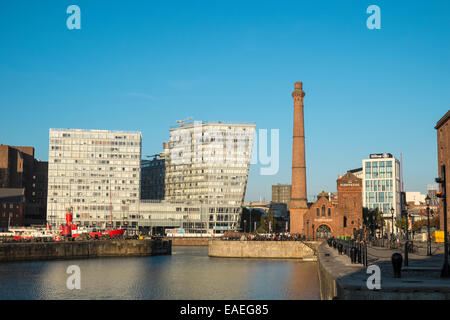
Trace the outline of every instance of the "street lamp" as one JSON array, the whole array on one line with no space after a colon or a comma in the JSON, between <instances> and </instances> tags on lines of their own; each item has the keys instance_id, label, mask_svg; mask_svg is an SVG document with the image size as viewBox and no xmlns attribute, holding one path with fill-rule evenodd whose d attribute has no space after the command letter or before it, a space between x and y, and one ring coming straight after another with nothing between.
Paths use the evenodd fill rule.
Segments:
<instances>
[{"instance_id":1,"label":"street lamp","mask_svg":"<svg viewBox=\"0 0 450 320\"><path fill-rule=\"evenodd\" d=\"M428 194L425 200L427 206L426 211L427 209L427 256L431 256L431 248L430 229L430 206L429 208L431 198L430 198Z\"/></svg>"},{"instance_id":2,"label":"street lamp","mask_svg":"<svg viewBox=\"0 0 450 320\"><path fill-rule=\"evenodd\" d=\"M390 208L392 219L391 234L391 241L395 240L394 239L394 209L391 205L391 210Z\"/></svg>"},{"instance_id":3,"label":"street lamp","mask_svg":"<svg viewBox=\"0 0 450 320\"><path fill-rule=\"evenodd\" d=\"M408 206L409 205L405 204L405 210L406 226L406 241L409 241L409 219Z\"/></svg>"},{"instance_id":4,"label":"street lamp","mask_svg":"<svg viewBox=\"0 0 450 320\"><path fill-rule=\"evenodd\" d=\"M244 218L244 233L246 233L246 221Z\"/></svg>"}]
</instances>

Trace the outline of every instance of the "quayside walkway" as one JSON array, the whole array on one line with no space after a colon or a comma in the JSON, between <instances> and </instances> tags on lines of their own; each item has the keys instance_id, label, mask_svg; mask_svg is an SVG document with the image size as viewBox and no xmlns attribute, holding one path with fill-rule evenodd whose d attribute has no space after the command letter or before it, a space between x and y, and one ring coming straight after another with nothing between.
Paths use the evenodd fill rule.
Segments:
<instances>
[{"instance_id":1,"label":"quayside walkway","mask_svg":"<svg viewBox=\"0 0 450 320\"><path fill-rule=\"evenodd\" d=\"M416 245L414 252L408 254L408 266L403 265L400 278L395 278L391 258L393 253L400 253L405 259L404 246L400 245L394 249L383 247L367 246L367 267L361 264L351 263L350 257L344 254L339 254L338 250L323 242L319 247L318 257L319 265L319 274L321 289L321 299L417 299L421 300L428 299L450 299L450 279L440 279L440 271L444 261L442 244L433 244L432 256L426 256L426 244ZM366 273L372 264L380 267L380 289L369 289L367 281L373 272Z\"/></svg>"}]
</instances>

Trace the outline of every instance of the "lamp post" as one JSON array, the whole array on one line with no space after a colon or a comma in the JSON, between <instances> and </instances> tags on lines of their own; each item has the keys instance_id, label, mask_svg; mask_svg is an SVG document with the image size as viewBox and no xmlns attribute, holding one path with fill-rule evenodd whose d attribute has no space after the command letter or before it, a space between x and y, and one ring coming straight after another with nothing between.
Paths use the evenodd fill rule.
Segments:
<instances>
[{"instance_id":1,"label":"lamp post","mask_svg":"<svg viewBox=\"0 0 450 320\"><path fill-rule=\"evenodd\" d=\"M405 204L405 210L406 226L406 241L409 241L409 219L408 206L409 205Z\"/></svg>"},{"instance_id":2,"label":"lamp post","mask_svg":"<svg viewBox=\"0 0 450 320\"><path fill-rule=\"evenodd\" d=\"M244 218L244 233L246 233L246 221Z\"/></svg>"},{"instance_id":3,"label":"lamp post","mask_svg":"<svg viewBox=\"0 0 450 320\"><path fill-rule=\"evenodd\" d=\"M391 217L392 221L391 226L391 240L393 243L394 239L394 209L391 205L391 210L390 208L391 213Z\"/></svg>"},{"instance_id":4,"label":"lamp post","mask_svg":"<svg viewBox=\"0 0 450 320\"><path fill-rule=\"evenodd\" d=\"M308 241L309 239L309 220L305 223L307 223L307 227L306 231L307 229L307 234L306 234L308 237Z\"/></svg>"},{"instance_id":5,"label":"lamp post","mask_svg":"<svg viewBox=\"0 0 450 320\"><path fill-rule=\"evenodd\" d=\"M252 227L251 219L252 217L251 218L252 212L252 208L250 208L249 211L249 230L250 228L249 233L253 232L252 231L252 229L251 231Z\"/></svg>"},{"instance_id":6,"label":"lamp post","mask_svg":"<svg viewBox=\"0 0 450 320\"><path fill-rule=\"evenodd\" d=\"M430 198L428 194L425 200L427 206L426 211L427 209L427 256L431 256L431 248L430 229L430 206L429 208L431 198Z\"/></svg>"}]
</instances>

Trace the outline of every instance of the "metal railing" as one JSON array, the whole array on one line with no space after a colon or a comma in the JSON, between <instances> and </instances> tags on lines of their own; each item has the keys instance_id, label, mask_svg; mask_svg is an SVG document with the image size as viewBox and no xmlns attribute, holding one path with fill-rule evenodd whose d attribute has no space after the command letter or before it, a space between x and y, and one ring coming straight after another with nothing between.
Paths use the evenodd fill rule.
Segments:
<instances>
[{"instance_id":1,"label":"metal railing","mask_svg":"<svg viewBox=\"0 0 450 320\"><path fill-rule=\"evenodd\" d=\"M362 264L367 267L368 263L367 244L365 241L358 241L353 239L343 240L345 239L328 238L327 241L328 246L332 248L337 250L340 255L347 255L350 259L352 263L358 264Z\"/></svg>"}]
</instances>

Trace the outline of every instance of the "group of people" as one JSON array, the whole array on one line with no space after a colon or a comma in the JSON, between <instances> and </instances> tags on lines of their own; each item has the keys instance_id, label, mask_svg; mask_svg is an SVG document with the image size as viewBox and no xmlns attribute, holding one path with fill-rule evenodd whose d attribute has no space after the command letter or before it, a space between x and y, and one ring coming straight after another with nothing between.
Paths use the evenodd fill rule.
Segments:
<instances>
[{"instance_id":1,"label":"group of people","mask_svg":"<svg viewBox=\"0 0 450 320\"><path fill-rule=\"evenodd\" d=\"M231 235L224 235L223 240L236 240L259 241L296 241L305 240L305 237L296 234L284 233L259 234L240 233L240 234L236 233Z\"/></svg>"}]
</instances>

